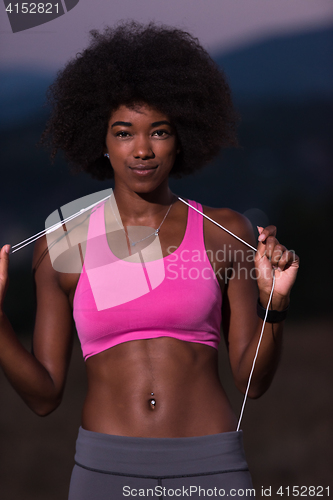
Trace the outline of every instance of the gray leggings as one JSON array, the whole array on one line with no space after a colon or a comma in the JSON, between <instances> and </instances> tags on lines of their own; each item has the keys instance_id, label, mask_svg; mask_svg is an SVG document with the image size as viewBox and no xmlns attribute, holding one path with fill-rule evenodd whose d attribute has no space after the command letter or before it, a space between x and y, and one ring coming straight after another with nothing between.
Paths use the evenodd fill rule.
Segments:
<instances>
[{"instance_id":1,"label":"gray leggings","mask_svg":"<svg viewBox=\"0 0 333 500\"><path fill-rule=\"evenodd\" d=\"M244 452L242 438L242 431L196 437L180 438L146 438L108 435L89 431L80 428L76 446L75 464L70 485L69 500L121 500L136 497L160 499L178 498L227 497L237 499L246 497L255 498L253 487Z\"/></svg>"}]
</instances>

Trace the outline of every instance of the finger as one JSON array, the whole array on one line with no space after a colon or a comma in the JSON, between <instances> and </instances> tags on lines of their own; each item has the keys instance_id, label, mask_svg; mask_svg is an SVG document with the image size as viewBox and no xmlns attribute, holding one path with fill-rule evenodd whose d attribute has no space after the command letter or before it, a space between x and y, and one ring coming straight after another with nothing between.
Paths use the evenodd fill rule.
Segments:
<instances>
[{"instance_id":1,"label":"finger","mask_svg":"<svg viewBox=\"0 0 333 500\"><path fill-rule=\"evenodd\" d=\"M258 232L259 230L259 229L263 229L262 230L259 235L258 240L260 242L264 242L269 236L273 236L275 237L277 233L277 229L276 226L271 225L264 228L260 228L258 226Z\"/></svg>"},{"instance_id":2,"label":"finger","mask_svg":"<svg viewBox=\"0 0 333 500\"><path fill-rule=\"evenodd\" d=\"M294 251L290 250L286 250L283 254L279 261L278 265L278 269L282 271L286 270L293 265L294 265L298 267L299 265L299 258L295 253Z\"/></svg>"},{"instance_id":3,"label":"finger","mask_svg":"<svg viewBox=\"0 0 333 500\"><path fill-rule=\"evenodd\" d=\"M274 238L276 234L277 230L277 228L276 227L271 225L264 228L258 226L258 230L260 234L259 233L258 242L257 253L259 258L260 258L264 257L267 253L267 244L268 238Z\"/></svg>"},{"instance_id":4,"label":"finger","mask_svg":"<svg viewBox=\"0 0 333 500\"><path fill-rule=\"evenodd\" d=\"M260 259L261 258L265 256L270 260L271 260L275 247L279 244L278 240L273 236L268 236L264 242L259 242L258 245L257 251L259 255Z\"/></svg>"},{"instance_id":5,"label":"finger","mask_svg":"<svg viewBox=\"0 0 333 500\"><path fill-rule=\"evenodd\" d=\"M0 310L2 310L3 302L4 298L8 285L8 271L9 257L10 245L6 245L4 246L3 246L0 252Z\"/></svg>"},{"instance_id":6,"label":"finger","mask_svg":"<svg viewBox=\"0 0 333 500\"><path fill-rule=\"evenodd\" d=\"M3 293L5 293L6 288L8 284L8 273L9 255L10 245L6 245L1 249L0 254L0 285L1 293L0 302L0 306L2 306L2 299Z\"/></svg>"},{"instance_id":7,"label":"finger","mask_svg":"<svg viewBox=\"0 0 333 500\"><path fill-rule=\"evenodd\" d=\"M8 267L9 259L9 257L10 245L5 245L1 248L0 255L0 269L4 269Z\"/></svg>"},{"instance_id":8,"label":"finger","mask_svg":"<svg viewBox=\"0 0 333 500\"><path fill-rule=\"evenodd\" d=\"M278 266L278 264L284 253L287 250L286 247L278 243L277 243L272 250L270 260L271 258L271 262L274 267Z\"/></svg>"},{"instance_id":9,"label":"finger","mask_svg":"<svg viewBox=\"0 0 333 500\"><path fill-rule=\"evenodd\" d=\"M271 260L275 249L277 246L279 249L279 245L280 245L277 239L273 236L269 236L266 240L264 244L265 248L265 254L268 259Z\"/></svg>"},{"instance_id":10,"label":"finger","mask_svg":"<svg viewBox=\"0 0 333 500\"><path fill-rule=\"evenodd\" d=\"M4 245L1 249L1 254L3 253L4 255L8 255L10 251L10 245L8 244L6 245Z\"/></svg>"}]
</instances>

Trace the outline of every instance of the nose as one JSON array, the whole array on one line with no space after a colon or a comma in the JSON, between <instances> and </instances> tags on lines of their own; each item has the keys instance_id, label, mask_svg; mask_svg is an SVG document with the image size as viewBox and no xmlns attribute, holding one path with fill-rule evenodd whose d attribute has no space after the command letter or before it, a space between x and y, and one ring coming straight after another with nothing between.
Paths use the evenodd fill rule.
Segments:
<instances>
[{"instance_id":1,"label":"nose","mask_svg":"<svg viewBox=\"0 0 333 500\"><path fill-rule=\"evenodd\" d=\"M137 136L135 139L134 143L133 156L136 158L147 159L154 158L155 156L151 143L149 138L145 136Z\"/></svg>"}]
</instances>

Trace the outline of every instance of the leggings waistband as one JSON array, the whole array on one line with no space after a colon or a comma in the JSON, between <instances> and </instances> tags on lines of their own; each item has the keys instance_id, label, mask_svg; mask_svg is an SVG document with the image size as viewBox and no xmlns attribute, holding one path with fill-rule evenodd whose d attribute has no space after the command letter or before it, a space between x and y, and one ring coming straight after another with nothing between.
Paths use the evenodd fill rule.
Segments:
<instances>
[{"instance_id":1,"label":"leggings waistband","mask_svg":"<svg viewBox=\"0 0 333 500\"><path fill-rule=\"evenodd\" d=\"M100 472L145 477L176 477L190 475L210 474L235 471L248 470L243 445L243 438L242 431L230 432L204 436L179 438L150 438L121 436L98 433L86 430L80 427L76 446L75 462L82 467Z\"/></svg>"}]
</instances>

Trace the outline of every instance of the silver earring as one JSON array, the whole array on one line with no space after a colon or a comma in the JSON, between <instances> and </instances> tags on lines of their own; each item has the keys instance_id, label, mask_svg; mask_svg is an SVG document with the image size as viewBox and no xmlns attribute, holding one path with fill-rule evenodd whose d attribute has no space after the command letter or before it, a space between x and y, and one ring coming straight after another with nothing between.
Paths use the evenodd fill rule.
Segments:
<instances>
[{"instance_id":1,"label":"silver earring","mask_svg":"<svg viewBox=\"0 0 333 500\"><path fill-rule=\"evenodd\" d=\"M109 155L110 154L106 153L105 152L104 157L107 157L109 160Z\"/></svg>"}]
</instances>

